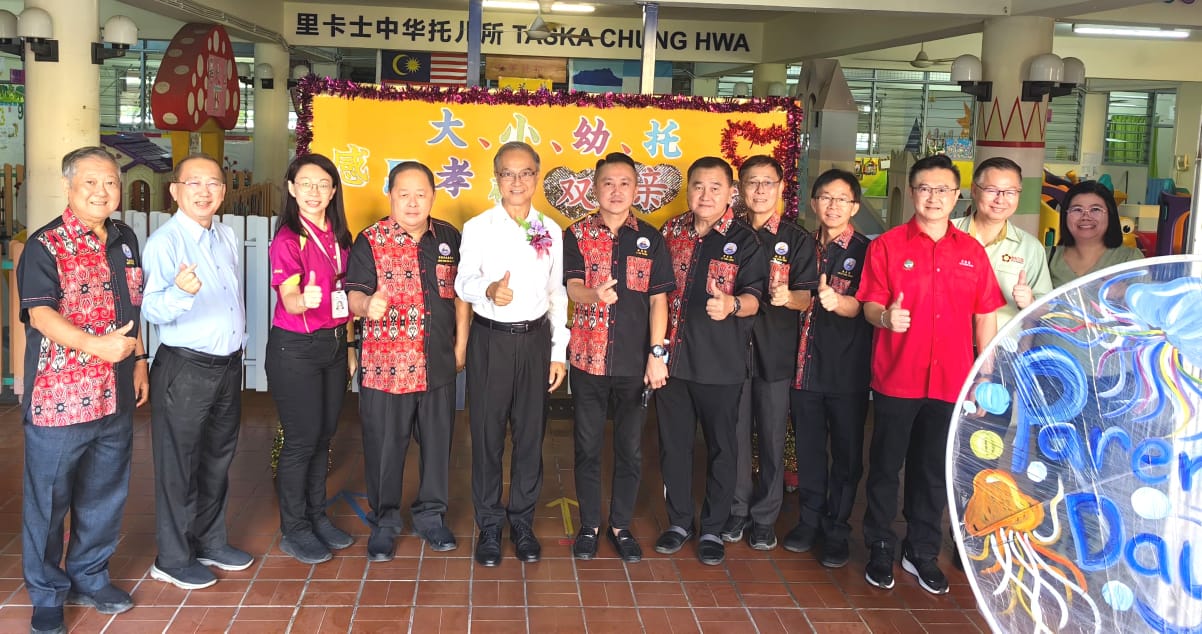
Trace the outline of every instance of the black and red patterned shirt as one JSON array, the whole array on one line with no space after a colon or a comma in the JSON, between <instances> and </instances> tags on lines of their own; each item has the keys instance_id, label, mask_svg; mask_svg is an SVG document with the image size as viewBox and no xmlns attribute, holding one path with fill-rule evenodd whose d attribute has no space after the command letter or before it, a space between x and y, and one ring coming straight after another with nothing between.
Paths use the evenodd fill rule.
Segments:
<instances>
[{"instance_id":1,"label":"black and red patterned shirt","mask_svg":"<svg viewBox=\"0 0 1202 634\"><path fill-rule=\"evenodd\" d=\"M650 296L672 291L676 286L663 236L653 227L629 214L615 237L597 212L570 225L564 235L563 254L565 285L569 279L581 279L588 288L593 288L611 279L617 279L616 291L620 300L613 305L574 303L567 359L574 368L598 376L640 376L644 374L650 345L649 326Z\"/></svg>"},{"instance_id":2,"label":"black and red patterned shirt","mask_svg":"<svg viewBox=\"0 0 1202 634\"><path fill-rule=\"evenodd\" d=\"M761 244L761 255L768 263L768 281L765 288L770 289L775 278L792 290L812 290L818 287L815 239L795 222L785 221L778 215L772 215L756 232ZM754 321L752 365L753 377L767 381L787 381L794 377L798 336L799 312L782 306L772 306L767 294Z\"/></svg>"},{"instance_id":3,"label":"black and red patterned shirt","mask_svg":"<svg viewBox=\"0 0 1202 634\"><path fill-rule=\"evenodd\" d=\"M133 385L134 355L114 364L51 341L30 325L29 311L36 307L50 307L58 312L76 327L92 335L102 335L133 321L134 325L127 336L138 337L144 280L137 237L129 226L119 221L105 220L107 237L104 242L68 208L63 215L38 230L29 238L17 268L21 321L26 324L25 383L25 418L34 425L58 427L89 422L117 413L132 410L135 405Z\"/></svg>"},{"instance_id":4,"label":"black and red patterned shirt","mask_svg":"<svg viewBox=\"0 0 1202 634\"><path fill-rule=\"evenodd\" d=\"M802 316L796 363L797 369L792 388L825 393L859 393L868 391L870 377L870 362L873 328L860 314L850 317L844 317L822 309L816 293L810 307ZM869 241L850 224L842 234L824 246L818 245L818 272L827 276L827 283L837 293L854 297L859 287Z\"/></svg>"},{"instance_id":5,"label":"black and red patterned shirt","mask_svg":"<svg viewBox=\"0 0 1202 634\"><path fill-rule=\"evenodd\" d=\"M447 222L431 218L426 232L416 241L392 218L385 218L368 227L358 236L351 250L345 287L349 291L359 291L371 296L379 290L388 296L389 304L381 320L364 319L361 342L360 386L397 395L420 392L443 386L454 380L456 372L454 353L455 320L454 285L459 259L460 233Z\"/></svg>"},{"instance_id":6,"label":"black and red patterned shirt","mask_svg":"<svg viewBox=\"0 0 1202 634\"><path fill-rule=\"evenodd\" d=\"M694 214L690 211L669 219L661 230L671 256L676 288L669 296L669 376L704 384L724 385L742 383L748 376L747 355L754 317L728 317L720 321L711 320L706 311L711 280L724 292L733 295L750 294L762 300L766 286L768 263L759 253L760 245L753 229L743 220L736 219L729 208L704 237L698 236L694 224Z\"/></svg>"}]
</instances>

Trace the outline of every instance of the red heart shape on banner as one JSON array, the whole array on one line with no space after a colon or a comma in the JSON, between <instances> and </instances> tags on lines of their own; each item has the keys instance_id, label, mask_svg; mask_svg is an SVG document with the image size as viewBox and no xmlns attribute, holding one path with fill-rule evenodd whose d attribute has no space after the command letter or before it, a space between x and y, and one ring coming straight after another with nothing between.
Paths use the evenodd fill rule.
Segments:
<instances>
[{"instance_id":1,"label":"red heart shape on banner","mask_svg":"<svg viewBox=\"0 0 1202 634\"><path fill-rule=\"evenodd\" d=\"M789 133L788 129L781 125L772 125L766 128L760 127L749 121L734 121L728 120L721 137L721 150L723 155L737 171L747 157L757 154L769 154L784 166L789 163L787 150L783 142ZM742 147L741 141L746 142L747 147ZM757 146L764 149L757 150Z\"/></svg>"},{"instance_id":2,"label":"red heart shape on banner","mask_svg":"<svg viewBox=\"0 0 1202 634\"><path fill-rule=\"evenodd\" d=\"M566 217L574 221L596 210L598 206L593 190L594 169L588 168L578 172L560 165L548 171L543 180L544 194L550 204ZM646 165L636 162L639 183L632 206L639 213L649 215L668 204L680 194L682 183L682 175L679 169L669 164Z\"/></svg>"}]
</instances>

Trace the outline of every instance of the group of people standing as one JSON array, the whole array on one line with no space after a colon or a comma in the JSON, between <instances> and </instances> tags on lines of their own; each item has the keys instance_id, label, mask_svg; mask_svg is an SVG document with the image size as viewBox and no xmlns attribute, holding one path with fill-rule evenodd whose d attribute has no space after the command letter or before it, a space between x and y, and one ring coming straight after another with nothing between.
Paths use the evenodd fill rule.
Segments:
<instances>
[{"instance_id":1,"label":"group of people standing","mask_svg":"<svg viewBox=\"0 0 1202 634\"><path fill-rule=\"evenodd\" d=\"M846 566L870 393L874 408L863 532L869 555L865 579L882 589L893 586L899 477L905 466L903 568L934 594L948 591L937 562L945 513L944 450L952 409L975 356L1007 318L1061 281L1125 259L1113 195L1089 182L1070 189L1062 213L1061 247L1047 257L1036 240L1010 223L1021 191L1021 170L1006 158L983 161L973 173L971 216L951 221L961 176L947 157L922 158L908 174L915 217L871 242L853 226L862 193L854 174L833 168L815 178L809 201L819 226L811 233L780 215L785 170L769 155L748 157L737 171L717 156L697 159L686 172L687 210L656 230L633 211L639 171L630 156L614 152L596 162L593 188L598 210L564 230L532 204L542 174L539 155L528 143L501 145L493 164L500 201L458 229L431 216L437 194L434 174L421 162L402 161L388 173L389 214L351 239L336 165L319 153L297 157L285 175L287 194L270 249L270 280L278 295L264 363L285 436L276 474L283 551L303 563L322 563L355 541L326 515L327 454L351 376L357 373L370 530L366 551L372 561L390 560L403 529L402 480L410 438L420 445L420 482L410 512L413 530L436 552L458 547L446 523L455 375L467 371L477 563L499 565L505 523L517 560L538 562L542 549L531 524L541 489L548 397L569 375L574 399L575 480L582 524L571 551L580 560L596 557L602 529L601 455L612 400L614 464L605 536L620 559L637 563L643 552L630 526L641 479L641 442L649 401L654 396L668 521L654 550L674 554L695 538L699 561L719 565L728 543L746 539L753 549L773 550L783 495L783 452L788 421L796 431L801 513L782 546L799 553L820 545L823 566ZM218 162L198 154L178 163L170 190L180 210L139 248L131 228L108 217L121 202L117 162L100 147L69 152L62 163L68 206L61 216L32 234L17 270L22 319L27 325L23 563L36 633L63 631L63 603L76 602L109 614L129 610L133 600L107 577L128 489L133 409L151 400L157 547L151 577L190 590L217 582L210 568L245 570L254 559L228 542L225 517L230 466L238 437L245 321L236 242L231 229L213 219L225 196L224 175ZM698 422L704 435L706 474L699 523L694 506L693 453ZM138 329L141 316L158 326L161 340L152 370ZM511 437L508 499L502 503L506 435ZM72 536L63 566L64 515L71 510Z\"/></svg>"}]
</instances>

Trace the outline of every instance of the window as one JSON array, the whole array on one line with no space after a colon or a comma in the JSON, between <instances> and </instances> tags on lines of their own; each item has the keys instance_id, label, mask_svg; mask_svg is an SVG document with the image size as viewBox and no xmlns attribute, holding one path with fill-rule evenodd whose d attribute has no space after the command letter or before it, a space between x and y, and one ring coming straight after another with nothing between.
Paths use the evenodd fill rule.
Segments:
<instances>
[{"instance_id":1,"label":"window","mask_svg":"<svg viewBox=\"0 0 1202 634\"><path fill-rule=\"evenodd\" d=\"M1050 116L1045 135L1045 160L1057 162L1078 162L1084 91L1076 89L1070 94L1053 98L1049 104Z\"/></svg>"},{"instance_id":2,"label":"window","mask_svg":"<svg viewBox=\"0 0 1202 634\"><path fill-rule=\"evenodd\" d=\"M1148 165L1152 133L1152 116L1155 100L1154 93L1140 92L1125 92L1115 91L1108 94L1107 113L1104 148L1104 162L1115 164Z\"/></svg>"},{"instance_id":3,"label":"window","mask_svg":"<svg viewBox=\"0 0 1202 634\"><path fill-rule=\"evenodd\" d=\"M859 112L856 143L856 153L878 155L907 148L922 156L932 149L943 150L948 140L969 137L972 130L973 102L952 83L948 72L910 71L848 68L843 70Z\"/></svg>"}]
</instances>

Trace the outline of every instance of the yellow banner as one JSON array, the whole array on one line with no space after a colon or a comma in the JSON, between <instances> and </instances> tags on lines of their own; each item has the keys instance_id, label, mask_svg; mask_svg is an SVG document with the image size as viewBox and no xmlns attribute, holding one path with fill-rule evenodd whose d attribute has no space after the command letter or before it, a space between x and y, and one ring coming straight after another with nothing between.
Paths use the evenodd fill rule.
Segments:
<instances>
[{"instance_id":1,"label":"yellow banner","mask_svg":"<svg viewBox=\"0 0 1202 634\"><path fill-rule=\"evenodd\" d=\"M389 213L386 176L393 165L404 160L420 160L434 172L437 192L433 214L458 226L499 201L492 161L498 146L511 140L530 143L541 156L541 186L533 204L564 226L597 208L591 192L592 172L598 159L611 151L628 153L639 166L640 185L634 206L640 217L657 226L688 207L683 191L686 169L697 157L718 155L737 165L750 154L774 154L786 168L789 182L795 179L797 150L795 134L801 113L789 99L732 101L632 95L593 95L582 93L532 93L490 92L478 89L444 91L434 88L399 90L349 84L326 79L306 79L301 91L312 104L304 108L298 130L299 150L326 154L339 168L350 227L355 233ZM786 202L795 209L796 199Z\"/></svg>"}]
</instances>

